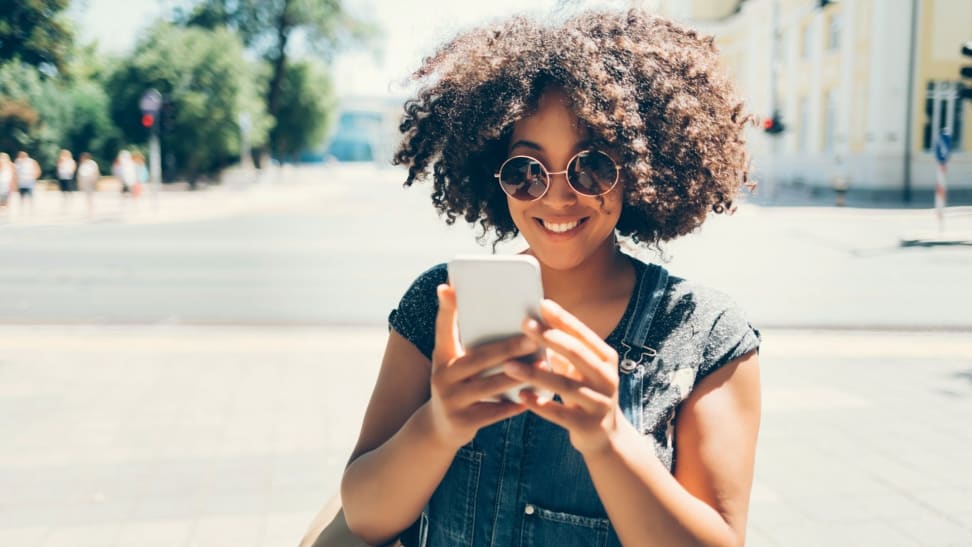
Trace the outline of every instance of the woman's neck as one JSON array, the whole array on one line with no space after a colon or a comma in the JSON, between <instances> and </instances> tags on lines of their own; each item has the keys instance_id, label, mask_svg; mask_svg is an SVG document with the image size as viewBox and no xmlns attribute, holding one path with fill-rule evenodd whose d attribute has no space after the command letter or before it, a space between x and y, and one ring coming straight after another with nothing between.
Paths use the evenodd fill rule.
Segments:
<instances>
[{"instance_id":1,"label":"woman's neck","mask_svg":"<svg viewBox=\"0 0 972 547\"><path fill-rule=\"evenodd\" d=\"M630 282L634 277L634 268L629 259L617 248L614 238L609 238L582 263L568 270L556 270L548 267L541 263L541 271L544 297L554 300L567 309L571 309L581 302L612 298L625 291L630 292Z\"/></svg>"}]
</instances>

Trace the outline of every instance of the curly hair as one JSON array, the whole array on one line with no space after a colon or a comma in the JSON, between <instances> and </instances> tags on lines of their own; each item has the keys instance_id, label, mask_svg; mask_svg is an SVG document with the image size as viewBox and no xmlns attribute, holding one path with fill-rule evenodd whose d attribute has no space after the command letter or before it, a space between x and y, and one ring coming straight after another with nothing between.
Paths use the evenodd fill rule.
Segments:
<instances>
[{"instance_id":1,"label":"curly hair","mask_svg":"<svg viewBox=\"0 0 972 547\"><path fill-rule=\"evenodd\" d=\"M405 186L433 176L432 202L449 225L461 216L468 222L481 224L484 236L493 229L497 242L515 237L518 232L509 213L506 195L492 176L506 157L514 122L534 111L544 90L556 86L565 92L575 114L588 129L595 146L612 151L622 168L623 208L615 231L636 241L657 245L700 227L708 212L732 211L735 194L748 182L749 159L743 136L744 127L752 121L719 65L714 40L669 20L634 9L624 13L591 11L557 24L545 24L520 16L499 24L466 32L441 46L411 77L423 84L416 98L407 101L400 129L404 137L393 163L409 167Z\"/></svg>"}]
</instances>

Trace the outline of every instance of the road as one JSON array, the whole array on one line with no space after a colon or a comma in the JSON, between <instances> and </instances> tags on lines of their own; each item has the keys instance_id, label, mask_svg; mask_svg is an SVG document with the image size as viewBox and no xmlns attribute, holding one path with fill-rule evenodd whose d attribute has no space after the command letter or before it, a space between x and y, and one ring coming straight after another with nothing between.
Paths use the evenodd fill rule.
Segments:
<instances>
[{"instance_id":1,"label":"road","mask_svg":"<svg viewBox=\"0 0 972 547\"><path fill-rule=\"evenodd\" d=\"M104 324L380 325L411 280L426 268L461 252L489 253L489 247L475 244L476 231L464 225L444 226L431 207L427 187L401 189L402 170L355 167L302 169L291 180L238 195L213 192L192 201L192 195L163 195L163 214L153 215L143 203L143 212L97 218L92 222L67 214L57 215L56 194L42 196L49 203L34 217L0 218L0 284L8 289L0 302L0 322L11 324L95 323ZM699 232L662 246L665 255L640 251L649 260L667 259L671 272L724 290L735 298L758 326L790 328L972 330L972 247L902 248L899 240L936 229L932 211L922 210L762 207L743 203L735 216L713 215ZM972 208L952 208L947 221L951 230L972 235ZM518 241L501 245L499 252L516 252L524 245Z\"/></svg>"}]
</instances>

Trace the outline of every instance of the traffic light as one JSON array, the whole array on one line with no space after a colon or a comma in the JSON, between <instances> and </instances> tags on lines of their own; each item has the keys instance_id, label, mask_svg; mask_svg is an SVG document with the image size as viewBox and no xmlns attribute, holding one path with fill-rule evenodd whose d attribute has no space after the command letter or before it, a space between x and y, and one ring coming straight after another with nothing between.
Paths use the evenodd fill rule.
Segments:
<instances>
[{"instance_id":1,"label":"traffic light","mask_svg":"<svg viewBox=\"0 0 972 547\"><path fill-rule=\"evenodd\" d=\"M959 99L968 99L972 100L972 81L964 81L960 87L959 94ZM972 79L972 65L961 66L960 72L961 78ZM968 57L972 57L972 41L964 43L961 49L961 55Z\"/></svg>"},{"instance_id":2,"label":"traffic light","mask_svg":"<svg viewBox=\"0 0 972 547\"><path fill-rule=\"evenodd\" d=\"M155 116L150 113L144 113L141 118L141 122L142 126L148 129L153 127L155 123Z\"/></svg>"},{"instance_id":3,"label":"traffic light","mask_svg":"<svg viewBox=\"0 0 972 547\"><path fill-rule=\"evenodd\" d=\"M772 116L763 120L763 128L766 133L774 135L783 132L785 127L781 119L779 112L774 112Z\"/></svg>"}]
</instances>

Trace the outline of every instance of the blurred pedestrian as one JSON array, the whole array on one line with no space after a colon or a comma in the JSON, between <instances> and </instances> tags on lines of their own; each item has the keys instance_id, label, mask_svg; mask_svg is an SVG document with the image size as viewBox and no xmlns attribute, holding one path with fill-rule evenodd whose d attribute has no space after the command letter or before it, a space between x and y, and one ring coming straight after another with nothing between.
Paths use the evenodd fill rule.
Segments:
<instances>
[{"instance_id":1,"label":"blurred pedestrian","mask_svg":"<svg viewBox=\"0 0 972 547\"><path fill-rule=\"evenodd\" d=\"M28 208L32 213L33 209L33 194L36 183L41 174L40 166L36 160L30 157L26 151L20 151L17 156L15 167L17 186L20 199L20 207L22 211Z\"/></svg>"},{"instance_id":2,"label":"blurred pedestrian","mask_svg":"<svg viewBox=\"0 0 972 547\"><path fill-rule=\"evenodd\" d=\"M58 180L59 188L62 193L67 193L76 190L74 181L77 165L69 150L61 149L56 165L56 175Z\"/></svg>"},{"instance_id":3,"label":"blurred pedestrian","mask_svg":"<svg viewBox=\"0 0 972 547\"><path fill-rule=\"evenodd\" d=\"M137 170L131 154L128 150L123 150L119 152L113 167L113 175L118 179L121 184L121 193L123 196L131 192L137 179Z\"/></svg>"},{"instance_id":4,"label":"blurred pedestrian","mask_svg":"<svg viewBox=\"0 0 972 547\"><path fill-rule=\"evenodd\" d=\"M7 153L0 153L0 209L6 208L8 203L9 197L11 193L15 192L16 186L16 177L14 165Z\"/></svg>"},{"instance_id":5,"label":"blurred pedestrian","mask_svg":"<svg viewBox=\"0 0 972 547\"><path fill-rule=\"evenodd\" d=\"M76 181L81 192L85 193L89 217L93 216L94 210L93 198L97 183L100 177L99 167L88 152L85 152L80 155L80 162L77 171Z\"/></svg>"},{"instance_id":6,"label":"blurred pedestrian","mask_svg":"<svg viewBox=\"0 0 972 547\"><path fill-rule=\"evenodd\" d=\"M138 198L144 190L149 178L149 173L144 155L138 151L132 152L132 160L135 166L135 170L136 174L135 183L133 187L133 197Z\"/></svg>"}]
</instances>

